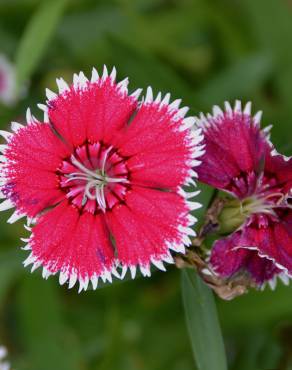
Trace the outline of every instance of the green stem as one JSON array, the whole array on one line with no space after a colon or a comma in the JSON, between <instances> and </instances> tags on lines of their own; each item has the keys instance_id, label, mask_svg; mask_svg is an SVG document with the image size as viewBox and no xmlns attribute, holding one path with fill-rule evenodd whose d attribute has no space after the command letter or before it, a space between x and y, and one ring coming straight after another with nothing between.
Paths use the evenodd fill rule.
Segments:
<instances>
[{"instance_id":1,"label":"green stem","mask_svg":"<svg viewBox=\"0 0 292 370\"><path fill-rule=\"evenodd\" d=\"M182 288L183 300L188 330L195 359L198 370L227 370L227 364L223 340L214 299L211 289L203 282L193 269L184 269L182 272Z\"/></svg>"}]
</instances>

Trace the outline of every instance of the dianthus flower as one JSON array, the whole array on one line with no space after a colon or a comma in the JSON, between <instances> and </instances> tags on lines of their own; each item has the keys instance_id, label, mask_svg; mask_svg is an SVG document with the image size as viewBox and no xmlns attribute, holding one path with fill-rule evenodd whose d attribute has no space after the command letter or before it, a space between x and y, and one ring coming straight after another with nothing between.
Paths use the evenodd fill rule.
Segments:
<instances>
[{"instance_id":1,"label":"dianthus flower","mask_svg":"<svg viewBox=\"0 0 292 370\"><path fill-rule=\"evenodd\" d=\"M4 55L0 55L0 100L3 104L8 105L12 104L15 100L16 95L15 88L16 87L15 80L15 72L14 68Z\"/></svg>"},{"instance_id":2,"label":"dianthus flower","mask_svg":"<svg viewBox=\"0 0 292 370\"><path fill-rule=\"evenodd\" d=\"M144 276L150 276L150 264L164 271L163 261L172 263L171 250L184 253L184 245L190 245L189 236L195 233L190 227L196 220L189 212L199 207L199 203L187 200L198 193L186 193L181 186L192 183L196 174L192 168L200 163L197 159L202 153L200 130L193 130L194 118L185 118L188 108L179 108L180 100L169 103L170 93L161 99L161 93L153 100L152 88L148 87L145 100L137 102L142 89L128 95L128 79L115 83L116 69L109 74L105 67L102 76L94 69L90 82L82 73L75 75L71 87L62 79L57 80L59 94L47 90L47 105L39 105L44 112L44 122L40 122L27 110L27 127L12 122L13 134L1 132L8 142L2 149L2 195L7 198L0 206L2 210L16 207L16 211L8 221L12 222L24 215L32 219L31 234L24 249L32 250L24 265L33 264L32 270L43 265L43 277L60 272L59 280L62 285L68 280L70 288L79 280L81 290L87 288L90 281L95 289L99 279L112 281L112 275L123 278L129 268L133 279L138 266Z\"/></svg>"},{"instance_id":3,"label":"dianthus flower","mask_svg":"<svg viewBox=\"0 0 292 370\"><path fill-rule=\"evenodd\" d=\"M5 360L5 359L7 355L7 350L4 346L0 346L0 370L9 370L11 369L10 364L9 362Z\"/></svg>"},{"instance_id":4,"label":"dianthus flower","mask_svg":"<svg viewBox=\"0 0 292 370\"><path fill-rule=\"evenodd\" d=\"M211 252L210 263L216 273L223 278L231 278L240 274L247 274L256 286L263 287L267 281L274 288L277 275L287 284L292 272L292 211L289 202L291 194L292 178L292 160L277 153L269 139L269 129L260 129L261 112L251 116L251 104L247 103L243 110L238 100L233 110L229 103L225 103L225 112L215 105L212 115L201 115L197 120L197 124L203 131L204 135L205 153L202 158L202 164L198 169L198 176L200 181L228 193L232 199L227 204L221 215L221 219L232 227L234 232L222 239L216 241Z\"/></svg>"}]
</instances>

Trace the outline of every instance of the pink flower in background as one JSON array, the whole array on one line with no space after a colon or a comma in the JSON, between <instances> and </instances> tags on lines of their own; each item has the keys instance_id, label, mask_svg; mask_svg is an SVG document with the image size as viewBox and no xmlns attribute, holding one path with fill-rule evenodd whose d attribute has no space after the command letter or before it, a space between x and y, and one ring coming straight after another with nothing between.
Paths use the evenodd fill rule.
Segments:
<instances>
[{"instance_id":1,"label":"pink flower in background","mask_svg":"<svg viewBox=\"0 0 292 370\"><path fill-rule=\"evenodd\" d=\"M267 280L273 288L278 275L286 284L292 273L292 211L288 200L291 195L292 177L292 160L277 153L268 138L268 129L260 130L261 111L252 117L250 102L241 110L241 103L237 101L233 110L228 102L224 112L216 105L213 110L213 115L201 116L197 120L198 126L203 129L205 146L206 151L202 158L202 164L198 169L199 180L205 183L228 193L234 198L238 199L238 209L243 219L244 223L228 237L216 241L212 249L210 262L214 270L222 277L229 278L241 272L249 273L253 281L259 286L263 286Z\"/></svg>"},{"instance_id":2,"label":"pink flower in background","mask_svg":"<svg viewBox=\"0 0 292 370\"><path fill-rule=\"evenodd\" d=\"M151 263L164 271L163 261L172 263L170 250L184 252L184 245L190 245L189 235L195 234L190 227L197 220L189 213L201 205L187 200L198 193L187 193L180 187L193 182L192 178L197 174L191 169L201 163L196 159L202 155L200 130L191 130L195 118L184 118L188 108L179 108L180 100L169 103L169 93L162 100L160 92L155 100L149 87L145 99L138 103L141 88L129 96L127 87L128 79L115 83L116 69L109 75L105 67L102 77L94 68L89 82L83 73L74 76L73 84L69 86L61 79L57 80L59 94L47 90L47 105L39 105L44 112L44 122L40 122L27 111L27 127L12 122L13 134L1 132L8 142L2 149L2 194L6 199L0 206L2 210L16 207L16 211L8 221L12 222L24 215L32 219L32 232L25 249L32 250L24 265L33 264L33 269L43 265L43 277L60 272L60 284L65 283L68 279L70 288L79 280L81 290L87 288L89 281L95 289L99 279L111 281L113 275L123 278L129 268L133 279L138 266L144 276L149 276Z\"/></svg>"},{"instance_id":3,"label":"pink flower in background","mask_svg":"<svg viewBox=\"0 0 292 370\"><path fill-rule=\"evenodd\" d=\"M0 346L0 370L9 370L11 369L10 364L9 362L5 360L5 359L7 355L7 350L4 346Z\"/></svg>"},{"instance_id":4,"label":"pink flower in background","mask_svg":"<svg viewBox=\"0 0 292 370\"><path fill-rule=\"evenodd\" d=\"M15 88L15 72L13 67L10 62L9 62L5 56L0 54L0 103L7 105L14 103L16 97Z\"/></svg>"}]
</instances>

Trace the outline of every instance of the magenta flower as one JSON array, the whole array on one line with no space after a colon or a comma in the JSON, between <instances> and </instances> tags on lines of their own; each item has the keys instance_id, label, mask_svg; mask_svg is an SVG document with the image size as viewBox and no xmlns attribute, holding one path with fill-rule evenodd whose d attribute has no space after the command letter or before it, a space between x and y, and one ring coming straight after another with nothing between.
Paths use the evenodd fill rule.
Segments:
<instances>
[{"instance_id":1,"label":"magenta flower","mask_svg":"<svg viewBox=\"0 0 292 370\"><path fill-rule=\"evenodd\" d=\"M261 111L252 117L250 102L241 110L241 103L237 101L233 110L229 103L225 103L225 113L216 105L213 110L213 115L201 116L197 120L198 126L202 128L205 137L204 141L206 151L202 159L202 164L198 169L199 180L205 183L230 194L234 198L238 200L237 214L226 211L228 216L227 222L234 223L237 217L242 220L241 225L230 235L223 239L216 241L212 249L210 261L211 265L217 274L224 278L229 278L241 273L248 273L254 283L258 286L263 286L266 281L273 287L278 275L286 284L292 273L292 211L288 200L291 194L292 178L292 160L277 153L269 140L268 129L260 130Z\"/></svg>"},{"instance_id":2,"label":"magenta flower","mask_svg":"<svg viewBox=\"0 0 292 370\"><path fill-rule=\"evenodd\" d=\"M0 102L1 102L6 105L9 105L15 102L16 97L16 93L15 88L16 88L15 75L14 67L12 65L7 59L5 56L0 54Z\"/></svg>"},{"instance_id":3,"label":"magenta flower","mask_svg":"<svg viewBox=\"0 0 292 370\"><path fill-rule=\"evenodd\" d=\"M147 89L145 101L137 102L142 89L128 95L128 79L115 83L115 68L110 75L105 67L101 78L93 68L91 81L87 80L83 73L74 76L73 84L69 87L62 79L57 80L59 95L47 90L47 105L39 105L45 112L43 124L27 111L27 127L12 122L13 134L1 131L8 143L3 147L2 192L7 199L0 206L2 210L16 207L16 211L8 222L12 222L24 215L33 219L32 233L25 248L31 252L24 265L34 264L32 270L42 265L44 277L60 272L60 284L65 283L68 279L70 288L79 280L81 290L87 288L89 281L95 289L99 279L111 281L113 275L123 278L129 268L133 279L138 266L144 276L149 276L151 263L164 271L163 261L173 263L170 250L184 252L184 245L190 245L189 235L195 234L190 227L197 220L189 213L201 205L187 200L196 194L182 191L182 186L193 182L192 178L197 174L191 169L200 163L197 159L202 153L200 130L191 130L195 118L183 118L187 112L187 107L179 109L180 99L169 104L170 94L161 99L161 93L154 101L151 87Z\"/></svg>"}]
</instances>

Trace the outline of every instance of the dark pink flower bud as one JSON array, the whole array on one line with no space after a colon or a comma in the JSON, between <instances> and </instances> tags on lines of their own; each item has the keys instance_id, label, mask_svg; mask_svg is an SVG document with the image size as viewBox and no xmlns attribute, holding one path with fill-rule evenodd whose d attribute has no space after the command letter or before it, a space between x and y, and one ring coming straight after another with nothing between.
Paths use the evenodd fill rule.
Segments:
<instances>
[{"instance_id":1,"label":"dark pink flower bud","mask_svg":"<svg viewBox=\"0 0 292 370\"><path fill-rule=\"evenodd\" d=\"M269 134L268 129L260 129L261 111L252 117L250 102L242 110L241 103L237 101L233 110L229 103L225 104L225 112L216 106L213 111L213 115L201 116L197 120L198 127L202 128L204 135L205 153L202 158L202 164L198 169L199 180L229 194L233 198L219 216L224 231L233 232L230 236L215 242L212 251L210 261L213 268L221 277L231 278L237 274L249 274L252 280L259 286L263 286L266 281L274 287L276 275L281 277L285 283L292 274L292 211L288 200L291 194L292 178L292 159L279 155L269 140Z\"/></svg>"}]
</instances>

